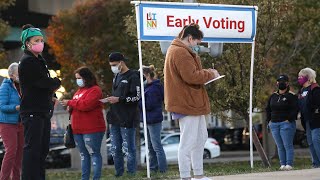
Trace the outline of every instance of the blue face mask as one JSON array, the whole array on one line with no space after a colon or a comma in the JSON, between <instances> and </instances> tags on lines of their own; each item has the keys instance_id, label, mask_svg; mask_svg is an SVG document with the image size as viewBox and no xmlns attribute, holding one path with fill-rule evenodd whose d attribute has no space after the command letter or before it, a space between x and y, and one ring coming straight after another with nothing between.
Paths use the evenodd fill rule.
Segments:
<instances>
[{"instance_id":1,"label":"blue face mask","mask_svg":"<svg viewBox=\"0 0 320 180\"><path fill-rule=\"evenodd\" d=\"M76 82L79 87L84 87L84 83L83 79L76 79Z\"/></svg>"},{"instance_id":2,"label":"blue face mask","mask_svg":"<svg viewBox=\"0 0 320 180\"><path fill-rule=\"evenodd\" d=\"M190 46L190 47L194 53L195 52L197 54L198 54L200 50L200 46L198 45L194 45L196 46Z\"/></svg>"}]
</instances>

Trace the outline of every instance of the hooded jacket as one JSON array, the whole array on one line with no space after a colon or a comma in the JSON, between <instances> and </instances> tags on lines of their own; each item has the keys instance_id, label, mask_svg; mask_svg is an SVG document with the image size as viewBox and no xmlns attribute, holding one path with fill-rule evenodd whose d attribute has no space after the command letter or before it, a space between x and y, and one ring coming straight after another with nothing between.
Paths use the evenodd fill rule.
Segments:
<instances>
[{"instance_id":1,"label":"hooded jacket","mask_svg":"<svg viewBox=\"0 0 320 180\"><path fill-rule=\"evenodd\" d=\"M162 122L163 120L162 108L164 96L164 90L162 85L159 80L158 79L153 81L152 82L147 84L145 88L145 100L146 114L146 118L147 124L153 124ZM140 112L141 120L143 119L142 112L142 104L141 100L139 104L140 106Z\"/></svg>"},{"instance_id":2,"label":"hooded jacket","mask_svg":"<svg viewBox=\"0 0 320 180\"><path fill-rule=\"evenodd\" d=\"M313 83L309 87L305 88L302 88L299 93L299 97L301 117L301 121L304 128L306 127L306 122L308 121L310 125L310 128L313 129L320 128L320 88L318 84L317 83Z\"/></svg>"},{"instance_id":3,"label":"hooded jacket","mask_svg":"<svg viewBox=\"0 0 320 180\"><path fill-rule=\"evenodd\" d=\"M119 76L119 74L115 75L113 81L112 92L112 96L119 97L119 102L114 104L110 104L110 109L107 114L107 120L109 124L120 126L120 127L131 128L137 127L139 123L139 114L138 103L140 99L140 86L139 73L133 70L129 70ZM118 84L115 82L119 82Z\"/></svg>"},{"instance_id":4,"label":"hooded jacket","mask_svg":"<svg viewBox=\"0 0 320 180\"><path fill-rule=\"evenodd\" d=\"M294 121L297 119L297 115L299 110L298 101L298 97L294 94L288 90L288 91L281 95L278 91L273 93L270 97L266 108L267 116L267 122L271 121L272 122L282 122L287 120L290 121Z\"/></svg>"},{"instance_id":5,"label":"hooded jacket","mask_svg":"<svg viewBox=\"0 0 320 180\"><path fill-rule=\"evenodd\" d=\"M164 94L165 108L167 111L186 115L205 115L210 113L210 105L208 96L205 87L204 83L214 78L214 74L208 70L202 68L199 56L196 54L179 39L175 39L172 43L168 49L165 61L164 70Z\"/></svg>"}]
</instances>

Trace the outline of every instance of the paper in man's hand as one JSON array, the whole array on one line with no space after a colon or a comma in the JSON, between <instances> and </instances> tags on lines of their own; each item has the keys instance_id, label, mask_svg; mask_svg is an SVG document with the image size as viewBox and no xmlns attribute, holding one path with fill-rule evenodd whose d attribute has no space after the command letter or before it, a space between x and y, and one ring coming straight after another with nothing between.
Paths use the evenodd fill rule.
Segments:
<instances>
[{"instance_id":1,"label":"paper in man's hand","mask_svg":"<svg viewBox=\"0 0 320 180\"><path fill-rule=\"evenodd\" d=\"M204 85L206 85L221 78L225 77L225 75L221 75L216 78L210 80L205 83Z\"/></svg>"}]
</instances>

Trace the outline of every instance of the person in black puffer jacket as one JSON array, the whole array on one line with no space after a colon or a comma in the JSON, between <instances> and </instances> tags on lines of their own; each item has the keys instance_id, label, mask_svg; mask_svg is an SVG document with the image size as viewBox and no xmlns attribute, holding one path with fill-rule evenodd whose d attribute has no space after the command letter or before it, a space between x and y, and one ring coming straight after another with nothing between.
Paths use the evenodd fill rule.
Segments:
<instances>
[{"instance_id":1,"label":"person in black puffer jacket","mask_svg":"<svg viewBox=\"0 0 320 180\"><path fill-rule=\"evenodd\" d=\"M270 97L266 108L268 125L270 128L274 139L277 146L280 162L280 170L291 170L293 165L294 154L293 141L296 129L296 124L295 120L297 119L298 107L298 99L296 95L289 91L290 90L289 83L289 79L287 75L280 75L278 79L277 78L278 91L272 94Z\"/></svg>"},{"instance_id":2,"label":"person in black puffer jacket","mask_svg":"<svg viewBox=\"0 0 320 180\"><path fill-rule=\"evenodd\" d=\"M299 72L298 76L298 82L302 87L299 93L299 104L301 115L301 122L306 132L307 138L312 159L312 167L316 168L320 168L320 88L316 81L316 72L310 68L304 68Z\"/></svg>"},{"instance_id":3,"label":"person in black puffer jacket","mask_svg":"<svg viewBox=\"0 0 320 180\"><path fill-rule=\"evenodd\" d=\"M45 179L45 160L49 150L51 124L50 120L52 116L53 106L53 93L58 89L61 84L60 80L57 78L51 78L45 61L41 55L44 45L44 39L40 29L39 28L35 28L31 25L25 25L21 34L22 48L25 51L20 61L18 70L22 97L21 99L20 112L21 119L24 126L24 138L25 144L23 152L22 175L22 180L36 180Z\"/></svg>"}]
</instances>

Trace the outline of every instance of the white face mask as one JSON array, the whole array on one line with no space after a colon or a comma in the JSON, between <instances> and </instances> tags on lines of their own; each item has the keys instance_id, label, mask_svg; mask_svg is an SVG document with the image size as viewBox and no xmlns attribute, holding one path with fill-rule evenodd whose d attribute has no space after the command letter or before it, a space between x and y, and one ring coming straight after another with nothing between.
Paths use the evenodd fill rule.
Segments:
<instances>
[{"instance_id":1,"label":"white face mask","mask_svg":"<svg viewBox=\"0 0 320 180\"><path fill-rule=\"evenodd\" d=\"M111 69L114 74L120 73L121 72L119 68L120 64L119 62L119 64L115 66L111 66Z\"/></svg>"},{"instance_id":2,"label":"white face mask","mask_svg":"<svg viewBox=\"0 0 320 180\"><path fill-rule=\"evenodd\" d=\"M76 82L79 87L84 87L84 83L83 79L76 79Z\"/></svg>"}]
</instances>

